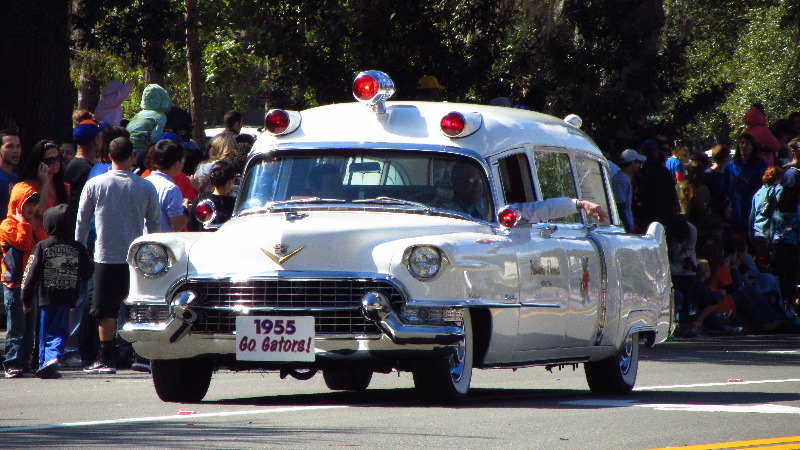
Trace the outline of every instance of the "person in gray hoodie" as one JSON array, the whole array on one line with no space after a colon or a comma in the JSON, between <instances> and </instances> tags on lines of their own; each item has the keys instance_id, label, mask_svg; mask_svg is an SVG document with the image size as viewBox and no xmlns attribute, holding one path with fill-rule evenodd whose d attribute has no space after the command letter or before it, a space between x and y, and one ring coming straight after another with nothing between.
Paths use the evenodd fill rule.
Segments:
<instances>
[{"instance_id":1,"label":"person in gray hoodie","mask_svg":"<svg viewBox=\"0 0 800 450\"><path fill-rule=\"evenodd\" d=\"M21 298L25 308L31 308L35 297L38 293L40 314L39 343L39 368L36 373L37 378L58 378L59 360L63 352L69 333L69 311L75 306L79 291L79 282L88 280L92 276L93 266L85 246L74 239L71 230L67 204L61 204L45 211L44 226L49 238L38 242L31 253L23 277L21 292Z\"/></svg>"}]
</instances>

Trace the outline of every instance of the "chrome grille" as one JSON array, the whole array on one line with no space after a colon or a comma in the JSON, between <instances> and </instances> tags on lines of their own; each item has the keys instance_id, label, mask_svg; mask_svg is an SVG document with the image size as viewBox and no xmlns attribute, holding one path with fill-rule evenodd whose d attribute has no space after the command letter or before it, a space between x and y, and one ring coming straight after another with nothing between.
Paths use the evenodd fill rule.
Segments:
<instances>
[{"instance_id":1,"label":"chrome grille","mask_svg":"<svg viewBox=\"0 0 800 450\"><path fill-rule=\"evenodd\" d=\"M232 308L251 308L253 315L282 315L315 316L316 334L379 334L379 329L374 324L366 320L360 312L361 298L369 291L381 291L395 307L400 308L403 302L402 294L396 286L386 280L362 279L284 279L262 279L235 281L229 279L193 280L181 287L179 291L192 290L199 296L192 309L198 313L199 318L191 329L196 332L206 332L225 333L234 331L236 314Z\"/></svg>"},{"instance_id":2,"label":"chrome grille","mask_svg":"<svg viewBox=\"0 0 800 450\"><path fill-rule=\"evenodd\" d=\"M129 305L129 321L139 323L158 323L167 321L169 316L169 307L165 304L158 305L142 304Z\"/></svg>"}]
</instances>

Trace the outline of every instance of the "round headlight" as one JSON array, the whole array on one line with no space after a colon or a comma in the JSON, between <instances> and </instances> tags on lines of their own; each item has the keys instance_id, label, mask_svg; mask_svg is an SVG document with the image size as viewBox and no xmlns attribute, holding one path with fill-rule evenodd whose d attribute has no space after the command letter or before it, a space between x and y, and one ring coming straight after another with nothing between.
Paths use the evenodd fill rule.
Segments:
<instances>
[{"instance_id":1,"label":"round headlight","mask_svg":"<svg viewBox=\"0 0 800 450\"><path fill-rule=\"evenodd\" d=\"M137 270L147 277L154 277L159 276L167 272L170 267L170 262L167 250L164 246L153 243L140 245L137 249L134 256L135 266Z\"/></svg>"},{"instance_id":2,"label":"round headlight","mask_svg":"<svg viewBox=\"0 0 800 450\"><path fill-rule=\"evenodd\" d=\"M442 265L442 255L438 248L427 246L420 246L412 248L408 256L408 269L412 276L423 281L430 279L437 275Z\"/></svg>"}]
</instances>

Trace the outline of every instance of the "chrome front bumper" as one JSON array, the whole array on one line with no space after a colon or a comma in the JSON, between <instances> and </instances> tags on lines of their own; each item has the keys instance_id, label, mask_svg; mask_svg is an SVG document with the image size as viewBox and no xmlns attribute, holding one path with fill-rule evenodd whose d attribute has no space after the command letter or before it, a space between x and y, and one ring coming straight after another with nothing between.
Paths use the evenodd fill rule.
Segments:
<instances>
[{"instance_id":1,"label":"chrome front bumper","mask_svg":"<svg viewBox=\"0 0 800 450\"><path fill-rule=\"evenodd\" d=\"M363 297L361 311L367 320L374 322L381 331L381 335L317 335L315 345L317 357L341 359L353 359L377 357L391 357L393 353L445 351L464 339L464 330L458 325L416 325L403 323L397 312L392 309L386 298L369 293ZM127 322L119 332L122 337L132 343L138 354L149 359L174 359L189 358L204 355L236 355L236 333L192 333L192 325L199 317L192 311L191 304L194 299L191 293L183 292L172 301L172 314L166 322L152 323ZM136 302L126 301L131 304Z\"/></svg>"}]
</instances>

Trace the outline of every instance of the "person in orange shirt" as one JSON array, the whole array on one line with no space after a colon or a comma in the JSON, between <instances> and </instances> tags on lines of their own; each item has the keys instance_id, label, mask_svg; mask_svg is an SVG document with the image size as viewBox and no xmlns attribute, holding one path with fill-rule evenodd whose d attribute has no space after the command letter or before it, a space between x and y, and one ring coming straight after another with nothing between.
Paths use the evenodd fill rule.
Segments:
<instances>
[{"instance_id":1,"label":"person in orange shirt","mask_svg":"<svg viewBox=\"0 0 800 450\"><path fill-rule=\"evenodd\" d=\"M4 369L6 378L18 377L31 369L30 364L34 341L36 324L35 305L30 308L25 308L22 303L20 290L24 269L31 252L37 242L47 238L44 229L37 225L36 212L40 202L38 193L25 190L13 190L8 207L8 215L0 224L0 239L2 243L3 258L2 263L2 274L4 298L7 310L7 331L6 335Z\"/></svg>"}]
</instances>

